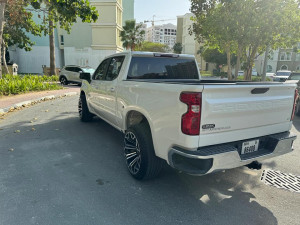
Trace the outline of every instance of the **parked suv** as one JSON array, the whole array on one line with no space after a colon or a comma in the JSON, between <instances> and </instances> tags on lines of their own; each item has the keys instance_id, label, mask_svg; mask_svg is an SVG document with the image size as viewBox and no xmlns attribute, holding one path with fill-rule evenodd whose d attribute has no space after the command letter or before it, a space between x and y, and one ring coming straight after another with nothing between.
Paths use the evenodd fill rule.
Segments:
<instances>
[{"instance_id":1,"label":"parked suv","mask_svg":"<svg viewBox=\"0 0 300 225\"><path fill-rule=\"evenodd\" d=\"M92 76L95 70L93 68L89 67L82 67L73 65L69 65L62 68L62 71L61 69L59 79L62 85L67 85L70 83L74 83L81 84L82 80L80 78L80 73L84 72L85 73L90 73Z\"/></svg>"}]
</instances>

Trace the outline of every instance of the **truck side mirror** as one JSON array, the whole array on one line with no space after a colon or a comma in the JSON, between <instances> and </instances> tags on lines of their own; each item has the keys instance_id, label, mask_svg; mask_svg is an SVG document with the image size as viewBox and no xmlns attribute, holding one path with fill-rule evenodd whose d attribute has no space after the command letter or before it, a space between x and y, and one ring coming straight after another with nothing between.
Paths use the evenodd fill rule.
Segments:
<instances>
[{"instance_id":1,"label":"truck side mirror","mask_svg":"<svg viewBox=\"0 0 300 225\"><path fill-rule=\"evenodd\" d=\"M91 75L92 74L83 72L81 73L80 74L80 79L88 81L90 84L91 80Z\"/></svg>"}]
</instances>

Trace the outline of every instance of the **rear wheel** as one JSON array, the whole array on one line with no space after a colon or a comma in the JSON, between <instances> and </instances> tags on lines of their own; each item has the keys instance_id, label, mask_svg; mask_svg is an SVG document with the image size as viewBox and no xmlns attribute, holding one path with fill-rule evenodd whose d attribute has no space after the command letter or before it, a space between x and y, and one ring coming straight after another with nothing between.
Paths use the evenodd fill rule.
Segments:
<instances>
[{"instance_id":1,"label":"rear wheel","mask_svg":"<svg viewBox=\"0 0 300 225\"><path fill-rule=\"evenodd\" d=\"M162 168L163 161L155 155L154 150L153 144L152 137L149 125L146 123L140 123L142 124L135 125L131 127L126 131L124 139L124 154L128 170L133 177L139 180L146 179L150 179L158 176Z\"/></svg>"},{"instance_id":2,"label":"rear wheel","mask_svg":"<svg viewBox=\"0 0 300 225\"><path fill-rule=\"evenodd\" d=\"M79 117L82 122L88 122L92 120L93 116L92 112L91 114L90 112L87 105L86 98L84 94L81 94L79 100L78 107Z\"/></svg>"},{"instance_id":3,"label":"rear wheel","mask_svg":"<svg viewBox=\"0 0 300 225\"><path fill-rule=\"evenodd\" d=\"M65 76L61 76L60 79L60 83L63 85L68 85L69 82L68 81L66 77Z\"/></svg>"}]
</instances>

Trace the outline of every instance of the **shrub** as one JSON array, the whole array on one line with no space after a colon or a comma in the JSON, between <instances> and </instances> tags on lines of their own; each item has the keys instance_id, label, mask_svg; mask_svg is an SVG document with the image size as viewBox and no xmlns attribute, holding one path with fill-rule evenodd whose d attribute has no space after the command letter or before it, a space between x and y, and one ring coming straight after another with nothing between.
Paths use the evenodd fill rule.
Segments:
<instances>
[{"instance_id":1,"label":"shrub","mask_svg":"<svg viewBox=\"0 0 300 225\"><path fill-rule=\"evenodd\" d=\"M206 77L212 76L212 73L209 71L200 71L201 76Z\"/></svg>"},{"instance_id":2,"label":"shrub","mask_svg":"<svg viewBox=\"0 0 300 225\"><path fill-rule=\"evenodd\" d=\"M5 95L17 94L24 93L31 91L53 90L61 89L62 87L57 82L59 78L57 77L59 76L49 76L27 75L23 76L13 75L3 75L3 77L0 81L0 96Z\"/></svg>"},{"instance_id":3,"label":"shrub","mask_svg":"<svg viewBox=\"0 0 300 225\"><path fill-rule=\"evenodd\" d=\"M252 76L251 78L253 82L259 82L263 79L259 76ZM244 76L238 76L237 80L239 81L243 81L244 80ZM271 81L271 79L270 78L266 78L266 81Z\"/></svg>"}]
</instances>

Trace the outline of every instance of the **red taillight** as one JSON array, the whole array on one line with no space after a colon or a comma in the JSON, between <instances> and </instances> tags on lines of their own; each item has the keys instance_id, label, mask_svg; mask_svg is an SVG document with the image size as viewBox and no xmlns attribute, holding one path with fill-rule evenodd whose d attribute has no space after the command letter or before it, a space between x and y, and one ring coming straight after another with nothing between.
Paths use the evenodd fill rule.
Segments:
<instances>
[{"instance_id":1,"label":"red taillight","mask_svg":"<svg viewBox=\"0 0 300 225\"><path fill-rule=\"evenodd\" d=\"M298 96L298 91L299 90L295 89L294 99L293 112L292 110L291 120L295 119L294 118L296 108Z\"/></svg>"},{"instance_id":2,"label":"red taillight","mask_svg":"<svg viewBox=\"0 0 300 225\"><path fill-rule=\"evenodd\" d=\"M188 105L186 113L182 115L181 128L181 129L184 134L191 135L199 135L200 133L201 110L202 97L202 93L190 92L182 92L180 96L180 101Z\"/></svg>"}]
</instances>

